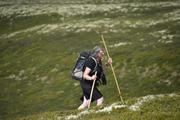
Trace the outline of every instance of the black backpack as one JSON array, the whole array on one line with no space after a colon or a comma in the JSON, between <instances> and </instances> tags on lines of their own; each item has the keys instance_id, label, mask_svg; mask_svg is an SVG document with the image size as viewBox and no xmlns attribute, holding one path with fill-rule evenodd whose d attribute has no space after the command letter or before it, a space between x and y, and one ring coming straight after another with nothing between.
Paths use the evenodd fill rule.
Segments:
<instances>
[{"instance_id":1,"label":"black backpack","mask_svg":"<svg viewBox=\"0 0 180 120\"><path fill-rule=\"evenodd\" d=\"M86 61L91 57L92 53L91 51L84 51L82 52L81 52L77 59L75 66L72 71L72 78L76 80L80 80L79 81L83 79L84 66ZM94 70L96 70L97 64L97 60L96 62L95 58L92 57L93 60L95 61L96 65Z\"/></svg>"}]
</instances>

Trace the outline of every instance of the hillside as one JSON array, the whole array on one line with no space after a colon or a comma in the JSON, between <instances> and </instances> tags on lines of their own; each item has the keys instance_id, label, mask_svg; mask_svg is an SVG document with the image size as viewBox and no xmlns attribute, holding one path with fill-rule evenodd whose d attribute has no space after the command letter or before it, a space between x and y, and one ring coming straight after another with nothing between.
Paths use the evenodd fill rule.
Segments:
<instances>
[{"instance_id":1,"label":"hillside","mask_svg":"<svg viewBox=\"0 0 180 120\"><path fill-rule=\"evenodd\" d=\"M126 2L121 1L117 4L111 3L106 4L96 2L92 3L86 2L82 4L69 3L53 4L48 3L40 4L32 4L28 3L24 4L11 4L7 1L1 1L0 8L0 95L0 119L15 119L19 120L24 119L32 120L45 119L64 119L70 115L77 115L82 113L76 110L80 103L81 89L78 82L71 79L71 72L79 52L85 50L93 48L96 45L102 45L100 35L103 34L108 46L110 54L113 59L113 64L123 96L127 106L119 109L113 109L113 112L95 114L95 113L90 114L80 117L83 119L103 120L130 119L159 119L176 119L180 118L179 94L180 90L180 33L180 0L171 1L165 0L149 0L144 1L140 0L136 1L130 0ZM110 106L119 101L118 93L110 67L105 67L108 80L108 86L99 86L105 98L105 106ZM140 110L134 112L127 108L135 104L139 101L137 100L149 95L155 95L157 98L151 100L143 103ZM91 110L96 110L94 103ZM163 97L157 97L159 95L163 95ZM106 56L104 62L108 59ZM122 103L117 104L122 106Z\"/></svg>"}]
</instances>

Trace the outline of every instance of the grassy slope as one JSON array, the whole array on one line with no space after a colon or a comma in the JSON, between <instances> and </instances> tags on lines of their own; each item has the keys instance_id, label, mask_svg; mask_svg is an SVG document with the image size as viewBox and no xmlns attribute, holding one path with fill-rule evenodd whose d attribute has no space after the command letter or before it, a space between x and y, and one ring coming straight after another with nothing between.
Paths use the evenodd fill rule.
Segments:
<instances>
[{"instance_id":1,"label":"grassy slope","mask_svg":"<svg viewBox=\"0 0 180 120\"><path fill-rule=\"evenodd\" d=\"M61 20L62 16L57 14L42 15L26 17L14 17L12 22L6 20L10 19L2 16L1 20L1 24L7 23L0 31L2 35L25 29L35 25L56 23L60 24L64 24L82 23L84 25L89 23L107 18L115 22L121 21L113 27L107 27L105 23L100 24L101 31L107 31L109 32L104 34L109 46L116 43L123 42L131 43L130 45L115 47L109 47L111 55L114 60L114 65L121 88L123 92L123 96L127 101L132 99L132 97L137 97L149 94L170 93L179 93L179 82L180 64L179 66L180 56L179 35L180 33L178 29L180 25L177 19L178 17L179 6L174 7L170 5L162 7L156 6L151 6L147 9L143 6L139 5L137 10L133 11L135 7L126 5L122 7L128 10L127 12L121 11L117 9L113 9L107 12L96 11L85 15L78 15L65 18L64 22ZM70 76L70 72L73 66L78 53L83 50L91 48L97 44L101 44L99 36L92 30L88 32L84 31L75 34L74 31L66 32L58 30L45 34L36 34L36 32L27 32L19 34L9 38L0 38L0 97L0 116L2 119L34 115L26 119L36 119L40 116L48 116L53 119L53 117L73 113L78 111L73 111L79 104L79 97L81 96L80 87L75 85L76 82L71 80ZM174 98L174 100L171 99L152 101L150 108L148 104L144 106L142 110L134 113L124 109L120 115L118 110L108 115L90 115L88 119L112 119L123 118L132 117L138 119L142 116L147 119L151 116L155 119L162 119L167 116L169 119L173 117L178 118L179 112L179 108L177 107L179 98ZM109 81L108 86L100 86L106 100L106 104L112 103L118 99L116 87L110 70L107 67L107 71ZM152 21L160 21L159 23L148 26L144 26ZM173 112L171 113L166 113L166 108ZM120 30L120 31L114 33L110 30ZM165 44L166 41L174 41L171 43ZM176 13L177 10L177 14L169 14L166 16L167 13ZM145 112L153 110L156 112ZM160 108L160 112L156 107Z\"/></svg>"},{"instance_id":2,"label":"grassy slope","mask_svg":"<svg viewBox=\"0 0 180 120\"><path fill-rule=\"evenodd\" d=\"M150 102L145 103L141 108L141 110L139 111L133 112L135 111L130 111L130 110L126 108L122 109L117 109L113 110L113 112L108 113L92 114L87 116L83 116L82 119L87 120L123 120L131 120L129 119L137 120L141 119L150 120L157 120L161 119L172 120L170 119L178 120L180 116L178 109L179 109L178 106L179 102L179 98L167 98L167 97L165 98L157 99Z\"/></svg>"}]
</instances>

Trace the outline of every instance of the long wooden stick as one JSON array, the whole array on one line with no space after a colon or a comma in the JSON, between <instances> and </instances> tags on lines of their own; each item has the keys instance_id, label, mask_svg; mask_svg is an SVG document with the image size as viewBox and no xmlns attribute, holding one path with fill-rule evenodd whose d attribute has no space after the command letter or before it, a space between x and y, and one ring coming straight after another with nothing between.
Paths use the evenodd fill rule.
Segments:
<instances>
[{"instance_id":1,"label":"long wooden stick","mask_svg":"<svg viewBox=\"0 0 180 120\"><path fill-rule=\"evenodd\" d=\"M92 100L92 96L94 88L95 82L97 80L94 80L93 83L91 90L90 97L90 102L89 100L88 108L90 108L91 100ZM97 71L96 70L95 75L97 75Z\"/></svg>"},{"instance_id":2,"label":"long wooden stick","mask_svg":"<svg viewBox=\"0 0 180 120\"><path fill-rule=\"evenodd\" d=\"M122 98L121 92L118 84L117 77L116 77L114 69L112 64L110 64L113 74L114 78L118 91L120 98L122 103L124 104L124 102ZM103 42L105 48L108 58L110 58L110 56L105 42L103 35L101 35L101 38Z\"/></svg>"}]
</instances>

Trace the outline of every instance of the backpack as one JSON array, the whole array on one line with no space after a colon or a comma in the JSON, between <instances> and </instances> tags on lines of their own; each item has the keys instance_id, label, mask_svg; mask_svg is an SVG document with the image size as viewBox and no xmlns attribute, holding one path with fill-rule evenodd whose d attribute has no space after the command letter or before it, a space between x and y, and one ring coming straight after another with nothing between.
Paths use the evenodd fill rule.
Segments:
<instances>
[{"instance_id":1,"label":"backpack","mask_svg":"<svg viewBox=\"0 0 180 120\"><path fill-rule=\"evenodd\" d=\"M79 81L82 80L83 80L83 75L85 62L91 57L95 62L96 64L95 69L92 71L95 71L97 67L97 63L96 59L91 56L92 52L91 54L91 51L85 51L81 52L77 59L75 66L72 71L72 78Z\"/></svg>"}]
</instances>

